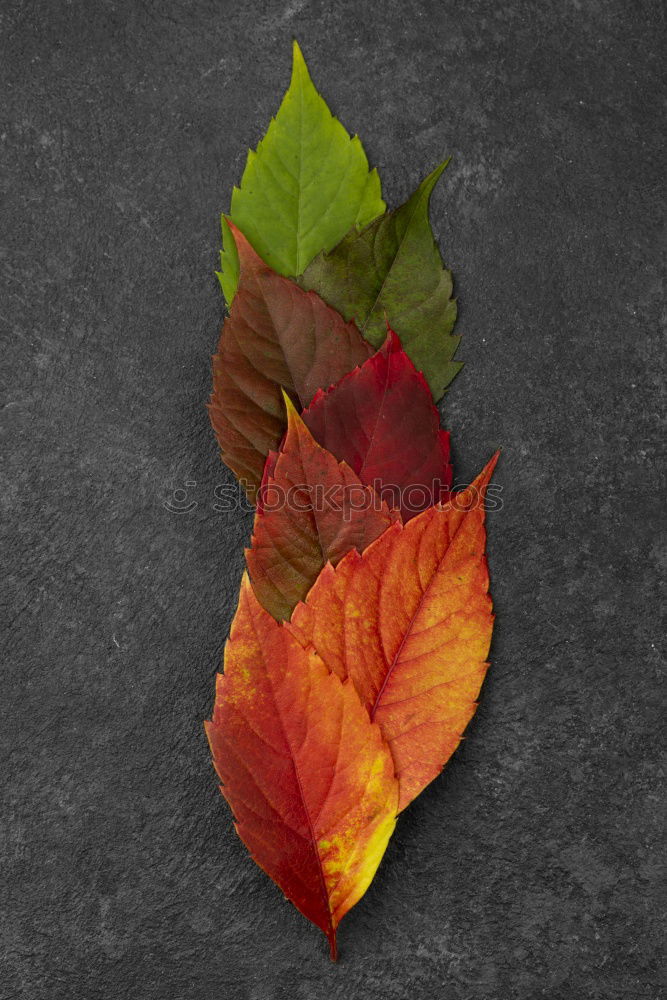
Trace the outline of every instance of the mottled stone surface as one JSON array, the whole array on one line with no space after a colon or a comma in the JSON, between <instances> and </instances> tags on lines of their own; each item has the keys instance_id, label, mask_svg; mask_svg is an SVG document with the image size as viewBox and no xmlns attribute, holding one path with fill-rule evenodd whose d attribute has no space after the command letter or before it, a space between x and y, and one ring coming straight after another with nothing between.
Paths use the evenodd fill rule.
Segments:
<instances>
[{"instance_id":1,"label":"mottled stone surface","mask_svg":"<svg viewBox=\"0 0 667 1000\"><path fill-rule=\"evenodd\" d=\"M1 704L0 985L1 1000L433 1000L615 1000L660 996L657 843L659 832L659 647L661 374L659 241L660 197L660 52L664 33L660 3L605 0L385 2L302 0L278 3L151 0L4 0L0 7L4 218L1 231L4 466L2 485L6 621ZM362 137L394 206L445 153L455 157L434 198L433 223L456 280L465 366L442 408L464 481L500 446L504 509L490 516L490 555L498 617L491 672L469 736L444 775L403 815L374 885L340 928L341 961L332 966L322 939L247 858L214 781L202 727L234 605L250 523L248 512L215 512L213 489L229 480L218 460L205 410L211 354L224 308L215 277L219 214L287 84L292 35L299 37L315 79L336 113ZM188 482L192 511L170 514L163 501Z\"/></svg>"}]
</instances>

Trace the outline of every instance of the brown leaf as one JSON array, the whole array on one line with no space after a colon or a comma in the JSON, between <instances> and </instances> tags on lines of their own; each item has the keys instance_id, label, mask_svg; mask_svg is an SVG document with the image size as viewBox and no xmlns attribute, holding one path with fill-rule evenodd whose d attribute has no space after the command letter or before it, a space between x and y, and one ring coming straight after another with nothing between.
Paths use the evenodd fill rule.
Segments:
<instances>
[{"instance_id":1,"label":"brown leaf","mask_svg":"<svg viewBox=\"0 0 667 1000\"><path fill-rule=\"evenodd\" d=\"M265 460L270 450L277 448L285 429L285 416L281 390L285 390L304 408L319 388L326 388L372 354L372 349L352 322L347 323L314 292L306 292L293 282L275 273L260 258L238 228L232 226L240 260L240 282L229 316L223 326L217 354L213 357L213 390L209 405L209 412L223 460L241 481L253 503L260 484Z\"/></svg>"}]
</instances>

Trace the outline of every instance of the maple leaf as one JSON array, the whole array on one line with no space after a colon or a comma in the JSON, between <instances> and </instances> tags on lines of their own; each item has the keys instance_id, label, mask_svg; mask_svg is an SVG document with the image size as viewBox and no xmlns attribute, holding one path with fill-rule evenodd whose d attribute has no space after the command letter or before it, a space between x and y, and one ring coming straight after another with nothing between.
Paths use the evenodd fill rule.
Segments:
<instances>
[{"instance_id":1,"label":"maple leaf","mask_svg":"<svg viewBox=\"0 0 667 1000\"><path fill-rule=\"evenodd\" d=\"M258 255L240 230L233 228L241 266L239 290L222 330L217 354L213 357L213 390L209 405L209 412L223 460L244 483L251 501L261 481L265 460L270 450L277 448L285 429L285 412L281 392L282 388L299 400L301 407L308 405L318 388L327 387L370 356L372 349L353 323L348 323L313 292L306 292L293 282L276 274Z\"/></svg>"},{"instance_id":2,"label":"maple leaf","mask_svg":"<svg viewBox=\"0 0 667 1000\"><path fill-rule=\"evenodd\" d=\"M328 670L314 651L307 651L259 605L245 575L224 658L224 674L218 674L213 720L205 725L222 792L234 813L236 830L257 863L308 919L321 928L329 940L332 958L336 958L336 930L342 918L362 896L373 878L395 825L398 791L391 755L350 682L343 682Z\"/></svg>"},{"instance_id":3,"label":"maple leaf","mask_svg":"<svg viewBox=\"0 0 667 1000\"><path fill-rule=\"evenodd\" d=\"M326 563L336 564L352 548L362 551L394 521L387 506L370 486L365 486L345 462L340 462L316 442L286 396L288 427L285 439L262 484L261 499L256 512L251 547L246 550L246 560L254 592L265 609L278 620L289 618L296 604L303 599Z\"/></svg>"},{"instance_id":4,"label":"maple leaf","mask_svg":"<svg viewBox=\"0 0 667 1000\"><path fill-rule=\"evenodd\" d=\"M461 337L452 334L456 316L456 303L452 298L452 273L444 268L428 218L428 206L434 186L449 161L445 161L433 171L404 205L378 218L360 232L353 228L332 252L319 254L308 267L300 280L303 287L316 291L347 319L355 319L363 335L377 348L385 338L385 319L397 333L406 351L419 371L423 371L435 399L439 398L463 365L452 360Z\"/></svg>"},{"instance_id":5,"label":"maple leaf","mask_svg":"<svg viewBox=\"0 0 667 1000\"><path fill-rule=\"evenodd\" d=\"M341 123L333 116L313 84L300 48L295 40L291 82L278 111L256 151L249 152L241 184L233 190L229 219L243 231L261 257L277 272L286 276L299 276L318 252L334 247L352 226L364 226L385 210L377 170L371 170L359 138L350 136ZM221 218L223 234L220 280L228 305L233 301L238 281L238 262L225 216Z\"/></svg>"},{"instance_id":6,"label":"maple leaf","mask_svg":"<svg viewBox=\"0 0 667 1000\"><path fill-rule=\"evenodd\" d=\"M394 332L390 329L382 348L360 367L353 370L327 391L319 390L310 405L302 414L302 419L320 444L351 467L364 484L373 486L392 507L400 507L402 516L406 520L435 503L447 499L452 477L452 468L449 462L449 433L439 428L439 415L424 377L415 369Z\"/></svg>"},{"instance_id":7,"label":"maple leaf","mask_svg":"<svg viewBox=\"0 0 667 1000\"><path fill-rule=\"evenodd\" d=\"M395 523L360 555L353 550L334 568L326 565L304 603L298 605L287 628L306 648L314 648L328 667L342 679L352 680L373 721L378 723L391 750L400 784L400 810L406 807L440 771L457 746L475 710L477 697L486 672L493 620L485 551L484 494L498 456L494 456L468 490L454 495L449 505L429 508L405 525Z\"/></svg>"}]
</instances>

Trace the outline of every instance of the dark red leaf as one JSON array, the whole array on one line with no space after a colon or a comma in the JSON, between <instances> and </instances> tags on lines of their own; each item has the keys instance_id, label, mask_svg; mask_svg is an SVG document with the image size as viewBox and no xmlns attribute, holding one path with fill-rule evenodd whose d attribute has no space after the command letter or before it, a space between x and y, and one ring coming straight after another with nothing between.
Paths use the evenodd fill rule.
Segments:
<instances>
[{"instance_id":1,"label":"dark red leaf","mask_svg":"<svg viewBox=\"0 0 667 1000\"><path fill-rule=\"evenodd\" d=\"M327 391L319 391L301 416L317 441L340 460L348 464L364 484L373 486L390 505L399 509L405 521L439 501L446 501L452 481L452 468L449 462L449 433L439 428L439 415L424 377L416 369L403 349L396 334L391 329L382 348L362 365L349 373Z\"/></svg>"}]
</instances>

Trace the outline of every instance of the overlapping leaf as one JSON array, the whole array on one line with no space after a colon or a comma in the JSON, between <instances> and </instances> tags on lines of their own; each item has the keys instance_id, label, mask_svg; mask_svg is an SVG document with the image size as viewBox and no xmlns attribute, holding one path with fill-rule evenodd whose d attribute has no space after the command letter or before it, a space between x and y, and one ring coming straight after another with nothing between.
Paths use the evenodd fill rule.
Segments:
<instances>
[{"instance_id":1,"label":"overlapping leaf","mask_svg":"<svg viewBox=\"0 0 667 1000\"><path fill-rule=\"evenodd\" d=\"M460 338L452 334L456 316L456 304L452 297L452 273L445 269L429 223L428 208L433 187L447 164L443 163L430 174L403 206L378 218L361 232L353 228L334 250L317 256L306 270L301 280L304 287L316 291L347 319L355 319L364 336L377 348L382 344L386 333L385 319L396 332L403 346L418 370L423 372L436 401L462 366L453 360Z\"/></svg>"},{"instance_id":2,"label":"overlapping leaf","mask_svg":"<svg viewBox=\"0 0 667 1000\"><path fill-rule=\"evenodd\" d=\"M288 628L306 648L315 648L328 668L342 679L352 680L372 719L378 723L391 750L400 784L400 809L404 808L440 771L456 747L475 710L478 693L485 675L493 621L485 550L484 493L497 459L496 455L466 492L454 496L450 505L431 507L404 525L394 524L361 555L352 550L336 567L326 566L303 604L298 604Z\"/></svg>"},{"instance_id":3,"label":"overlapping leaf","mask_svg":"<svg viewBox=\"0 0 667 1000\"><path fill-rule=\"evenodd\" d=\"M391 507L400 508L404 521L438 501L446 500L451 483L452 469L449 463L449 434L439 428L439 416L424 378L414 367L393 331L389 330L386 341L378 352L361 366L348 374L326 392L320 390L301 417L321 445L350 466L364 484L373 486Z\"/></svg>"},{"instance_id":4,"label":"overlapping leaf","mask_svg":"<svg viewBox=\"0 0 667 1000\"><path fill-rule=\"evenodd\" d=\"M241 264L240 285L229 316L223 326L218 351L213 360L213 390L209 406L209 412L223 460L243 482L252 501L261 481L265 459L270 450L277 448L285 429L285 412L281 390L286 390L303 406L308 405L318 388L325 388L371 356L372 349L352 323L347 323L315 294L278 275L263 262L242 233L234 228Z\"/></svg>"},{"instance_id":5,"label":"overlapping leaf","mask_svg":"<svg viewBox=\"0 0 667 1000\"><path fill-rule=\"evenodd\" d=\"M326 562L336 565L351 548L362 551L392 523L391 511L371 487L365 486L345 462L339 462L326 450L319 446L287 398L288 430L270 475L263 480L262 502L257 509L251 546L246 552L246 560L254 592L265 609L278 620L289 618L298 601L303 600Z\"/></svg>"},{"instance_id":6,"label":"overlapping leaf","mask_svg":"<svg viewBox=\"0 0 667 1000\"><path fill-rule=\"evenodd\" d=\"M351 138L341 123L333 116L314 86L298 44L294 42L292 79L279 110L255 152L250 151L240 186L233 191L229 218L242 230L260 256L277 272L286 276L299 276L318 252L333 248L351 227L365 225L385 210L377 170L369 171L368 161L358 136ZM233 301L238 281L238 263L233 237L223 216L223 246L219 279L228 304Z\"/></svg>"},{"instance_id":7,"label":"overlapping leaf","mask_svg":"<svg viewBox=\"0 0 667 1000\"><path fill-rule=\"evenodd\" d=\"M371 170L358 137L351 138L316 91L296 42L291 84L264 138L249 155L241 183L233 192L230 215L222 218L221 284L230 309L213 362L214 385L209 410L223 459L242 482L257 508L245 575L217 689L213 718L206 726L214 762L241 837L254 858L302 912L326 934L335 959L337 926L369 885L395 825L395 816L442 770L470 721L485 674L493 621L485 547L484 498L497 455L467 490L452 495L448 440L434 404L459 370L451 273L445 269L429 223L429 198L446 162L428 176L404 206L386 213L376 170Z\"/></svg>"},{"instance_id":8,"label":"overlapping leaf","mask_svg":"<svg viewBox=\"0 0 667 1000\"><path fill-rule=\"evenodd\" d=\"M391 755L376 725L371 722L352 684L329 672L315 652L305 650L259 606L245 577L239 604L225 652L224 674L218 675L214 715L206 728L222 791L234 814L237 832L257 862L307 918L320 927L329 940L332 957L336 958L336 930L342 918L365 892L377 868L395 824L398 790Z\"/></svg>"}]
</instances>

